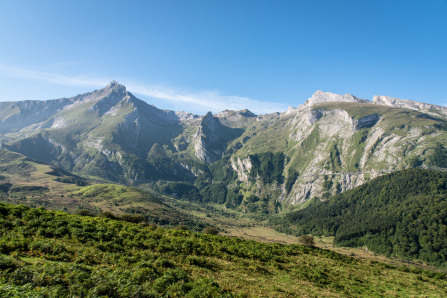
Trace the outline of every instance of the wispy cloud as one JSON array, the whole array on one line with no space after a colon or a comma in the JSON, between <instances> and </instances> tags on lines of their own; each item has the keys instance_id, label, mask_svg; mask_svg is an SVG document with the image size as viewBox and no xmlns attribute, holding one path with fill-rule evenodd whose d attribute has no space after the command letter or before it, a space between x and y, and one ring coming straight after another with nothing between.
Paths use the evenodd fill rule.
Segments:
<instances>
[{"instance_id":1,"label":"wispy cloud","mask_svg":"<svg viewBox=\"0 0 447 298\"><path fill-rule=\"evenodd\" d=\"M132 93L157 99L167 101L172 105L174 109L183 109L188 106L192 109L187 111L204 112L208 111L217 112L227 109L234 110L239 110L247 108L258 114L262 114L280 111L284 111L287 107L285 104L273 102L267 102L244 97L225 95L215 91L203 91L191 93L179 91L174 88L154 86L146 84L133 82L123 79L122 82L127 88ZM83 76L69 76L14 67L6 66L0 64L0 75L15 78L46 82L58 85L69 86L101 87L106 85L112 80L107 78L95 78Z\"/></svg>"},{"instance_id":2,"label":"wispy cloud","mask_svg":"<svg viewBox=\"0 0 447 298\"><path fill-rule=\"evenodd\" d=\"M187 93L179 92L173 89L164 87L151 87L130 83L126 85L130 91L138 94L150 97L169 101L173 103L181 103L183 107L186 104L194 105L196 109L203 111L209 111L218 112L226 109L235 110L241 110L247 108L256 113L261 114L285 110L287 107L285 104L261 101L243 97L227 95L223 95L218 92L212 91L205 91L194 93Z\"/></svg>"},{"instance_id":3,"label":"wispy cloud","mask_svg":"<svg viewBox=\"0 0 447 298\"><path fill-rule=\"evenodd\" d=\"M59 85L70 86L80 86L95 87L107 85L107 83L110 81L106 79L90 78L82 76L66 76L52 73L42 72L26 69L8 66L0 64L0 74L4 76L16 78L47 82Z\"/></svg>"}]
</instances>

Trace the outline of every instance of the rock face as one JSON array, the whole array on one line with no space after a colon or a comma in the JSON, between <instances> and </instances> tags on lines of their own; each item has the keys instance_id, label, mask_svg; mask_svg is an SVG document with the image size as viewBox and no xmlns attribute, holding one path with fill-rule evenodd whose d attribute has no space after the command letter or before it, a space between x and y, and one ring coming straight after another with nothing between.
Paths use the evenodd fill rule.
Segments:
<instances>
[{"instance_id":1,"label":"rock face","mask_svg":"<svg viewBox=\"0 0 447 298\"><path fill-rule=\"evenodd\" d=\"M379 114L373 114L354 120L353 121L353 125L355 130L361 129L364 128L369 128L374 126L380 119L381 118Z\"/></svg>"},{"instance_id":2,"label":"rock face","mask_svg":"<svg viewBox=\"0 0 447 298\"><path fill-rule=\"evenodd\" d=\"M249 156L248 156L244 158L237 157L239 158L231 159L231 165L232 169L236 172L238 176L240 181L245 182L247 182L251 179L250 174L253 167L252 161L251 160Z\"/></svg>"},{"instance_id":3,"label":"rock face","mask_svg":"<svg viewBox=\"0 0 447 298\"><path fill-rule=\"evenodd\" d=\"M73 103L72 99L67 99L62 99L45 101L32 101L10 102L0 102L0 133L15 132L20 130L30 125L38 123L48 119L51 116L60 111L65 107Z\"/></svg>"},{"instance_id":4,"label":"rock face","mask_svg":"<svg viewBox=\"0 0 447 298\"><path fill-rule=\"evenodd\" d=\"M320 90L317 90L304 104L305 108L306 107L314 105L318 103L339 102L348 102L365 103L369 103L369 101L364 99L360 99L350 94L341 95L328 92L324 92Z\"/></svg>"},{"instance_id":5,"label":"rock face","mask_svg":"<svg viewBox=\"0 0 447 298\"><path fill-rule=\"evenodd\" d=\"M357 99L349 95L345 96L328 95L317 92L307 103L282 115L274 124L264 125L264 130L258 131L256 136L249 139L231 161L232 168L237 173L239 181L247 184L247 190L252 190L255 184L259 190L269 188L251 175L253 152L263 152L280 147L280 152L286 153L285 165L283 174L284 182L281 192L276 194L277 201L289 204L299 204L314 197L326 197L356 187L377 176L410 166L415 158L424 163L429 159L434 143L440 141L447 146L447 139L438 139L446 134L441 128L435 129L436 125L445 125L446 120L431 117L419 112L409 115L406 110L388 108ZM281 144L282 139L276 136L286 131L288 132L287 142ZM422 119L430 119L426 123ZM416 119L421 121L412 122Z\"/></svg>"},{"instance_id":6,"label":"rock face","mask_svg":"<svg viewBox=\"0 0 447 298\"><path fill-rule=\"evenodd\" d=\"M405 108L419 111L431 114L438 114L447 115L447 107L435 105L414 101L409 100L401 99L385 96L379 96L377 95L373 97L373 103L375 104L401 108Z\"/></svg>"},{"instance_id":7,"label":"rock face","mask_svg":"<svg viewBox=\"0 0 447 298\"><path fill-rule=\"evenodd\" d=\"M255 120L256 116L256 115L247 109L243 109L245 110L238 111L226 110L216 114L216 117L218 117L221 123L226 126L235 128L243 126Z\"/></svg>"},{"instance_id":8,"label":"rock face","mask_svg":"<svg viewBox=\"0 0 447 298\"><path fill-rule=\"evenodd\" d=\"M227 206L255 212L277 212L279 205L299 204L315 197L324 198L357 186L383 173L417 165L428 166L437 144L447 147L447 118L443 107L380 96L374 97L374 104L349 94L342 95L318 91L302 105L296 108L290 107L286 112L256 115L248 110L234 111L226 110L214 115L210 112L202 117L190 113L161 110L140 100L115 81L102 89L60 100L0 103L0 142L3 147L75 172L127 184L151 183L155 185L167 184L174 194L184 190L183 198L216 192L220 194L219 203L226 201Z\"/></svg>"},{"instance_id":9,"label":"rock face","mask_svg":"<svg viewBox=\"0 0 447 298\"><path fill-rule=\"evenodd\" d=\"M203 118L195 136L195 143L194 147L195 151L195 155L199 160L211 163L219 159L224 149L225 148L219 148L219 138L218 131L221 125L218 119L214 117L211 112L208 112Z\"/></svg>"},{"instance_id":10,"label":"rock face","mask_svg":"<svg viewBox=\"0 0 447 298\"><path fill-rule=\"evenodd\" d=\"M213 163L220 159L223 153L227 147L227 143L240 135L241 132L235 129L222 125L219 118L213 116L212 112L208 112L203 118L194 137L194 143L195 155L198 159L207 163Z\"/></svg>"}]
</instances>

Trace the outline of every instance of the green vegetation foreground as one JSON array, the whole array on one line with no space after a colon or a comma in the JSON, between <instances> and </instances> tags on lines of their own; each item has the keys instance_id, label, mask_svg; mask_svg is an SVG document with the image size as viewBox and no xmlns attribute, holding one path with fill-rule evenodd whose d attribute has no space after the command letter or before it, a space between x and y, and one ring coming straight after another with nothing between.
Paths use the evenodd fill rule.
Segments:
<instances>
[{"instance_id":1,"label":"green vegetation foreground","mask_svg":"<svg viewBox=\"0 0 447 298\"><path fill-rule=\"evenodd\" d=\"M250 296L325 295L329 296L386 295L428 295L447 296L446 274L405 268L398 268L379 263L359 260L316 248L294 245L269 244L179 230L164 229L105 218L70 215L62 212L19 206L0 204L0 296L49 296L53 297L72 296L146 297L161 296Z\"/></svg>"}]
</instances>

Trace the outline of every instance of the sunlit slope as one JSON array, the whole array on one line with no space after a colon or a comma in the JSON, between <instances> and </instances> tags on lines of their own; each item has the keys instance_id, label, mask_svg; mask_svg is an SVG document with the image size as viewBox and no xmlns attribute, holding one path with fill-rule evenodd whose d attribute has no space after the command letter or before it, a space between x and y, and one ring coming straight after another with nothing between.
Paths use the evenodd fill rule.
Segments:
<instances>
[{"instance_id":1,"label":"sunlit slope","mask_svg":"<svg viewBox=\"0 0 447 298\"><path fill-rule=\"evenodd\" d=\"M376 262L362 261L320 249L295 245L268 244L218 236L206 235L183 230L158 229L105 218L79 217L58 212L1 204L0 209L0 264L0 292L2 296L22 296L35 295L58 296L109 296L118 297L141 296L189 296L193 297L238 296L242 295L282 297L293 296L357 296L394 295L411 296L416 295L443 296L447 295L445 274L406 268L398 268Z\"/></svg>"},{"instance_id":2,"label":"sunlit slope","mask_svg":"<svg viewBox=\"0 0 447 298\"><path fill-rule=\"evenodd\" d=\"M445 119L411 110L363 103L329 102L301 108L292 113L277 116L275 121L260 122L252 126L229 146L234 153L229 158L232 167L237 173L239 181L244 182L240 192L255 192L258 197L265 197L263 190L276 193L275 197L281 201L294 204L301 203L314 197L325 198L343 191L351 189L379 175L401 169L421 166L432 167L446 167L447 163L434 157L447 146L447 124Z\"/></svg>"},{"instance_id":3,"label":"sunlit slope","mask_svg":"<svg viewBox=\"0 0 447 298\"><path fill-rule=\"evenodd\" d=\"M78 176L56 167L31 160L20 154L0 149L0 198L3 202L7 202L45 208L74 212L85 210L92 213L109 212L117 215L124 214L131 214L143 216L147 221L163 225L169 225L173 226L182 224L200 229L204 227L192 217L183 214L163 203L153 195L141 190L129 187L112 184L95 184L96 182Z\"/></svg>"}]
</instances>

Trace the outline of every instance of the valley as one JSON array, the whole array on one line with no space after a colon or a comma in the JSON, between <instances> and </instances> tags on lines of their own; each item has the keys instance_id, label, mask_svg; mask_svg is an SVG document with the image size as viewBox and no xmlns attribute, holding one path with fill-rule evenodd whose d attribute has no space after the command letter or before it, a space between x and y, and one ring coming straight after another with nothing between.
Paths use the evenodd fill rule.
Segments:
<instances>
[{"instance_id":1,"label":"valley","mask_svg":"<svg viewBox=\"0 0 447 298\"><path fill-rule=\"evenodd\" d=\"M163 294L169 296L205 293L209 295L287 296L292 295L445 295L447 256L446 243L447 219L447 113L444 107L379 96L370 101L348 94L342 95L318 91L301 106L279 113L256 115L248 110L211 112L201 116L190 113L161 110L137 98L122 85L114 81L102 89L68 98L45 101L0 102L0 190L2 235L0 268L5 282L0 287L0 294L23 295L36 291L44 295L111 295L111 288L120 288L118 296ZM124 285L114 278L101 289L90 282L105 279L111 274L127 279L129 284ZM23 269L30 276L47 276L38 283L20 282ZM66 278L66 271L79 270L88 277L77 276L78 282ZM62 273L52 282L47 267ZM302 235L313 235L314 243L305 245ZM85 283L85 291L77 288L77 283ZM65 230L59 222L70 223Z\"/></svg>"}]
</instances>

